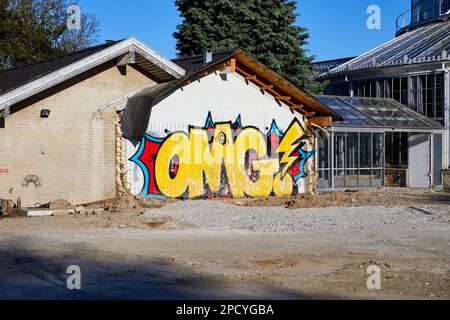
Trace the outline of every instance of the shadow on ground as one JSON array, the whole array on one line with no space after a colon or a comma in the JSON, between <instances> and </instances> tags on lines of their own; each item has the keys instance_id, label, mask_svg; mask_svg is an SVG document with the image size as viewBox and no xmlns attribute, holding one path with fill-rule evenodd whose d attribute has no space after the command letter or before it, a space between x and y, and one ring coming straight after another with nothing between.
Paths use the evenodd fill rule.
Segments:
<instances>
[{"instance_id":1,"label":"shadow on ground","mask_svg":"<svg viewBox=\"0 0 450 320\"><path fill-rule=\"evenodd\" d=\"M426 204L436 204L449 205L450 203L450 193L446 193L440 192L438 193L428 193L421 195L417 197L417 200ZM414 197L414 195L410 194L408 194L409 196Z\"/></svg>"},{"instance_id":2,"label":"shadow on ground","mask_svg":"<svg viewBox=\"0 0 450 320\"><path fill-rule=\"evenodd\" d=\"M11 242L3 243L0 252L0 300L28 299L37 300L111 299L142 300L160 300L167 299L171 300L254 299L265 299L272 300L285 299L290 300L325 299L333 297L320 297L307 295L277 287L259 284L250 284L243 281L231 283L212 276L205 276L195 271L195 266L188 268L171 261L161 261L138 257L133 261L127 261L122 257L107 252L91 249L86 245L77 244L70 247L63 246L58 255L51 252L30 250L33 246L25 238L14 238ZM69 265L78 265L81 269L82 290L71 291L67 289L66 282L69 276L66 272Z\"/></svg>"}]
</instances>

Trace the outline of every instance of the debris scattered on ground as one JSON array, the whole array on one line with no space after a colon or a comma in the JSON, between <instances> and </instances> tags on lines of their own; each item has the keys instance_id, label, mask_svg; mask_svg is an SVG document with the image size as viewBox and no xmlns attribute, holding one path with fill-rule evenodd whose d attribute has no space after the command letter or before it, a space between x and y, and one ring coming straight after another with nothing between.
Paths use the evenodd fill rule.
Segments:
<instances>
[{"instance_id":1,"label":"debris scattered on ground","mask_svg":"<svg viewBox=\"0 0 450 320\"><path fill-rule=\"evenodd\" d=\"M342 192L327 192L310 195L311 194L300 194L294 197L272 197L264 199L245 199L232 201L235 205L253 207L282 207L291 209L304 208L350 207L373 206L408 206L420 204L425 204L450 203L450 193L436 192L432 190L394 189L381 189L379 190L370 190L358 191L350 190Z\"/></svg>"},{"instance_id":2,"label":"debris scattered on ground","mask_svg":"<svg viewBox=\"0 0 450 320\"><path fill-rule=\"evenodd\" d=\"M63 200L59 199L61 200L57 200L49 202L48 207L51 210L66 210L75 208L66 200Z\"/></svg>"},{"instance_id":3,"label":"debris scattered on ground","mask_svg":"<svg viewBox=\"0 0 450 320\"><path fill-rule=\"evenodd\" d=\"M308 232L332 231L341 232L358 230L360 232L369 232L374 229L383 233L401 229L410 230L421 229L425 226L438 229L447 225L446 221L450 218L450 204L441 204L429 205L419 208L395 206L336 207L322 208L303 208L291 209L280 207L260 207L238 206L230 203L204 200L190 201L178 202L168 205L162 209L154 209L148 210L146 216L155 218L162 215L193 226L193 228L210 231L223 230L258 232L269 233Z\"/></svg>"}]
</instances>

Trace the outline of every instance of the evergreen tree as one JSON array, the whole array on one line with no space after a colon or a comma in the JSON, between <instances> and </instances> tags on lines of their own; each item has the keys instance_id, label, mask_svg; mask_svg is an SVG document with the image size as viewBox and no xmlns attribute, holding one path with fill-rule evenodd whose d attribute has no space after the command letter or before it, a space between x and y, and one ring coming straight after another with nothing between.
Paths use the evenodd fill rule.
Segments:
<instances>
[{"instance_id":1,"label":"evergreen tree","mask_svg":"<svg viewBox=\"0 0 450 320\"><path fill-rule=\"evenodd\" d=\"M81 30L68 30L66 25L68 17L66 11L70 4L76 4L76 1L64 0L0 0L0 71L12 67L27 63L34 62L56 55L72 52L90 46L96 39L98 32L98 22L94 16L90 15L82 15L81 24Z\"/></svg>"},{"instance_id":2,"label":"evergreen tree","mask_svg":"<svg viewBox=\"0 0 450 320\"><path fill-rule=\"evenodd\" d=\"M293 83L313 93L318 93L322 91L322 85L313 79L313 72L311 64L313 57L308 57L304 48L309 37L307 29L296 25L297 13L296 14L297 1L291 0L175 0L183 21L177 28L179 30L173 34L177 41L177 49L180 56L200 54L209 49L216 51L238 48L242 48Z\"/></svg>"}]
</instances>

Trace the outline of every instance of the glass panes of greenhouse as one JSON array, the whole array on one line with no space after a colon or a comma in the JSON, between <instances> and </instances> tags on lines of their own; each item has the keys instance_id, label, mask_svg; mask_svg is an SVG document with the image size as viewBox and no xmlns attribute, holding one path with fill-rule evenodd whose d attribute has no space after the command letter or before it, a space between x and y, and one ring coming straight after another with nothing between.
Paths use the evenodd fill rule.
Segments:
<instances>
[{"instance_id":1,"label":"glass panes of greenhouse","mask_svg":"<svg viewBox=\"0 0 450 320\"><path fill-rule=\"evenodd\" d=\"M329 137L324 137L318 134L319 156L319 167L318 171L319 175L319 188L324 189L331 188L331 175L330 162L331 148L330 141Z\"/></svg>"},{"instance_id":2,"label":"glass panes of greenhouse","mask_svg":"<svg viewBox=\"0 0 450 320\"><path fill-rule=\"evenodd\" d=\"M366 80L353 82L353 96L358 97L390 98L400 103L421 115L422 115L442 124L444 121L442 109L444 105L443 96L443 74L423 74L421 75L414 75L406 77L399 77L375 80ZM439 46L441 50L437 50L434 54L439 55L445 47L444 43L443 47ZM450 37L444 42L449 43Z\"/></svg>"},{"instance_id":3,"label":"glass panes of greenhouse","mask_svg":"<svg viewBox=\"0 0 450 320\"><path fill-rule=\"evenodd\" d=\"M343 117L343 120L333 124L337 126L355 126L376 127L399 128L443 128L440 124L419 114L413 112L392 99L376 98L350 97L322 96L316 97L331 109Z\"/></svg>"},{"instance_id":4,"label":"glass panes of greenhouse","mask_svg":"<svg viewBox=\"0 0 450 320\"><path fill-rule=\"evenodd\" d=\"M384 133L359 132L335 132L329 139L319 138L319 188L352 188L379 187L384 185Z\"/></svg>"},{"instance_id":5,"label":"glass panes of greenhouse","mask_svg":"<svg viewBox=\"0 0 450 320\"><path fill-rule=\"evenodd\" d=\"M339 123L342 125L346 125L359 126L367 125L368 120L366 116L362 114L343 101L337 98L333 97L320 97L321 102L328 106L334 111L343 117L344 120Z\"/></svg>"},{"instance_id":6,"label":"glass panes of greenhouse","mask_svg":"<svg viewBox=\"0 0 450 320\"><path fill-rule=\"evenodd\" d=\"M422 127L427 124L425 123L403 110L392 103L385 99L375 99L353 98L342 98L355 107L359 111L366 114L367 116L379 123L379 125L386 127Z\"/></svg>"}]
</instances>

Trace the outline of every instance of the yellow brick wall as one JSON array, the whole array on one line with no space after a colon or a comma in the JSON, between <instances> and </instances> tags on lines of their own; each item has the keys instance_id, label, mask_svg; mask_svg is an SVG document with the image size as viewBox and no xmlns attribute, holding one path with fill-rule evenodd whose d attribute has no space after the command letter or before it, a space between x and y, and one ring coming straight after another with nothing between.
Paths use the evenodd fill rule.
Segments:
<instances>
[{"instance_id":1,"label":"yellow brick wall","mask_svg":"<svg viewBox=\"0 0 450 320\"><path fill-rule=\"evenodd\" d=\"M13 114L6 119L6 128L0 129L0 169L8 169L7 173L0 173L0 198L15 200L21 196L23 206L33 206L37 203L45 204L52 200L65 199L74 204L80 204L94 202L116 197L116 152L115 127L116 115L114 107L98 113L98 108L143 86L154 82L134 68L127 67L126 75L121 74L116 67L111 67L41 100ZM34 175L40 178L42 185L37 188L33 183L25 187L24 178L29 175ZM40 109L51 109L51 116L47 119L40 119Z\"/></svg>"}]
</instances>

